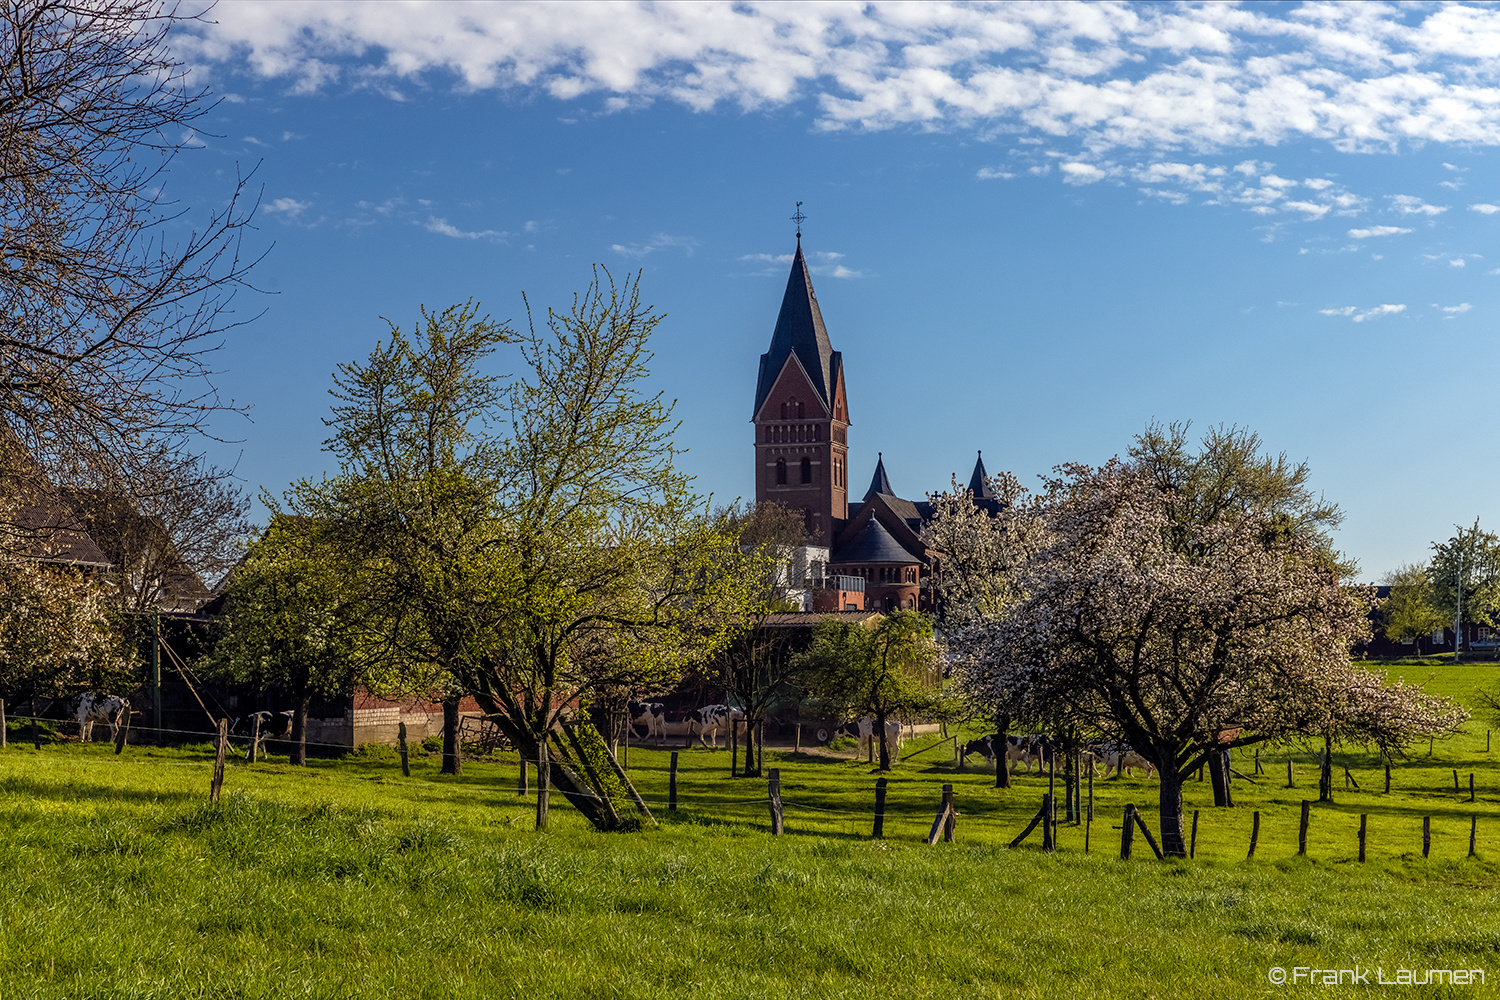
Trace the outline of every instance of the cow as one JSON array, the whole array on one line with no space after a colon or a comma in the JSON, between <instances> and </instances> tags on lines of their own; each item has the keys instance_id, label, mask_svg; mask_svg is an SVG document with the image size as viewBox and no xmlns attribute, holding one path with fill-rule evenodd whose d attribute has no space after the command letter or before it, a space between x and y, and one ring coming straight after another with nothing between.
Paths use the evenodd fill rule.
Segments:
<instances>
[{"instance_id":1,"label":"cow","mask_svg":"<svg viewBox=\"0 0 1500 1000\"><path fill-rule=\"evenodd\" d=\"M718 733L728 728L732 721L744 717L743 711L737 707L721 704L713 704L698 709L691 713L687 721L689 738L695 731L704 747L710 745L705 737L711 735L713 739L713 748L718 749Z\"/></svg>"},{"instance_id":2,"label":"cow","mask_svg":"<svg viewBox=\"0 0 1500 1000\"><path fill-rule=\"evenodd\" d=\"M1051 745L1047 737L1040 735L1006 736L1005 754L1008 768L1017 763L1024 763L1029 774L1033 763L1042 764L1050 757ZM990 765L995 764L999 734L993 734L977 740L970 741L961 748L961 759L972 753L982 754Z\"/></svg>"},{"instance_id":3,"label":"cow","mask_svg":"<svg viewBox=\"0 0 1500 1000\"><path fill-rule=\"evenodd\" d=\"M866 715L856 722L847 724L840 729L841 734L858 737L857 757L865 753L874 732L875 715ZM898 720L888 719L885 724L884 740L887 751L891 757L897 756L903 741L901 733L902 729L901 724Z\"/></svg>"},{"instance_id":4,"label":"cow","mask_svg":"<svg viewBox=\"0 0 1500 1000\"><path fill-rule=\"evenodd\" d=\"M1155 766L1127 744L1116 741L1107 741L1090 745L1084 749L1105 764L1105 778L1109 777L1113 769L1116 778L1129 772L1133 778L1133 769L1143 769L1149 777L1155 776Z\"/></svg>"},{"instance_id":5,"label":"cow","mask_svg":"<svg viewBox=\"0 0 1500 1000\"><path fill-rule=\"evenodd\" d=\"M290 711L270 711L262 710L250 714L234 721L230 730L237 730L242 722L252 734L259 733L255 749L257 757L263 752L265 739L269 738L284 739L290 735L294 713ZM258 731L254 725L258 719L259 723Z\"/></svg>"},{"instance_id":6,"label":"cow","mask_svg":"<svg viewBox=\"0 0 1500 1000\"><path fill-rule=\"evenodd\" d=\"M646 730L646 738L664 739L666 735L666 710L664 704L657 702L648 702L628 701L627 706L630 726L644 726Z\"/></svg>"},{"instance_id":7,"label":"cow","mask_svg":"<svg viewBox=\"0 0 1500 1000\"><path fill-rule=\"evenodd\" d=\"M80 698L76 714L79 727L80 739L84 742L89 742L92 738L93 725L97 722L108 723L111 727L111 738L118 741L120 724L128 725L130 713L129 701L120 696L99 694L95 692L85 692Z\"/></svg>"}]
</instances>

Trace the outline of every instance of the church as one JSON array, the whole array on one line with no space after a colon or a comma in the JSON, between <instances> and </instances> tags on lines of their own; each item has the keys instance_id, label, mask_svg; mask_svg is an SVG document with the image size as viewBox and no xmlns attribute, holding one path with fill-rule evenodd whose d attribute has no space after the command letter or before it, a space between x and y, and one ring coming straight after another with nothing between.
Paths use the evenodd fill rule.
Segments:
<instances>
[{"instance_id":1,"label":"church","mask_svg":"<svg viewBox=\"0 0 1500 1000\"><path fill-rule=\"evenodd\" d=\"M804 512L808 544L792 565L790 583L803 594L804 611L915 609L935 613L935 583L940 579L942 554L925 545L921 529L933 513L930 502L903 499L894 492L880 455L867 490L851 500L847 439L851 422L841 353L832 348L801 246L799 232L796 252L768 352L761 356L752 420L755 431L755 501L774 502ZM999 508L999 502L988 485L981 457L977 461L967 489L977 504Z\"/></svg>"}]
</instances>

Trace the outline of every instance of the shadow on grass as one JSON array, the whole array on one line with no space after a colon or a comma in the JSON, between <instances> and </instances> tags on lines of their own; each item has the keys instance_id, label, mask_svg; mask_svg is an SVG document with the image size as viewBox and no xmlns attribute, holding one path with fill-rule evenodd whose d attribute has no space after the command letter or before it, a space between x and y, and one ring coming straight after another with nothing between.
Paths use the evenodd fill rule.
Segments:
<instances>
[{"instance_id":1,"label":"shadow on grass","mask_svg":"<svg viewBox=\"0 0 1500 1000\"><path fill-rule=\"evenodd\" d=\"M30 800L46 799L61 801L186 802L207 798L196 792L127 788L109 785L80 783L74 779L67 782L47 782L25 777L11 776L0 779L0 794L14 794Z\"/></svg>"}]
</instances>

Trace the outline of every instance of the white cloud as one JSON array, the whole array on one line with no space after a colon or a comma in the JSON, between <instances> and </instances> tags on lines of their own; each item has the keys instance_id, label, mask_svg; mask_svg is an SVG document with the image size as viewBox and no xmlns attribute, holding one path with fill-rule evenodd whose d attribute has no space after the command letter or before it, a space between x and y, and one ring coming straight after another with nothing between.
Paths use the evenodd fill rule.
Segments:
<instances>
[{"instance_id":1,"label":"white cloud","mask_svg":"<svg viewBox=\"0 0 1500 1000\"><path fill-rule=\"evenodd\" d=\"M1486 203L1479 203L1468 206L1470 210L1488 215L1494 214L1500 211L1500 206Z\"/></svg>"},{"instance_id":2,"label":"white cloud","mask_svg":"<svg viewBox=\"0 0 1500 1000\"><path fill-rule=\"evenodd\" d=\"M1367 228L1356 228L1348 230L1348 236L1353 239L1360 240L1382 236L1412 233L1413 229L1393 226L1374 226Z\"/></svg>"},{"instance_id":3,"label":"white cloud","mask_svg":"<svg viewBox=\"0 0 1500 1000\"><path fill-rule=\"evenodd\" d=\"M469 231L463 230L449 223L446 219L434 216L429 216L423 225L427 231L452 238L470 240L504 241L510 234L504 231L492 230Z\"/></svg>"},{"instance_id":4,"label":"white cloud","mask_svg":"<svg viewBox=\"0 0 1500 1000\"><path fill-rule=\"evenodd\" d=\"M1059 168L1065 183L1080 185L1095 183L1109 176L1107 171L1092 164L1080 162L1065 162Z\"/></svg>"},{"instance_id":5,"label":"white cloud","mask_svg":"<svg viewBox=\"0 0 1500 1000\"><path fill-rule=\"evenodd\" d=\"M1319 313L1323 315L1346 317L1357 323L1382 316L1390 315L1404 312L1407 308L1405 304L1383 304L1371 308L1362 310L1353 306L1320 309Z\"/></svg>"},{"instance_id":6,"label":"white cloud","mask_svg":"<svg viewBox=\"0 0 1500 1000\"><path fill-rule=\"evenodd\" d=\"M1473 307L1467 301L1454 306L1435 306L1445 313L1456 315L1466 313Z\"/></svg>"},{"instance_id":7,"label":"white cloud","mask_svg":"<svg viewBox=\"0 0 1500 1000\"><path fill-rule=\"evenodd\" d=\"M643 259L650 254L662 249L677 248L684 250L688 256L692 256L698 244L696 240L688 237L681 237L663 233L657 233L643 243L623 244L611 244L611 250L619 255L638 261Z\"/></svg>"},{"instance_id":8,"label":"white cloud","mask_svg":"<svg viewBox=\"0 0 1500 1000\"><path fill-rule=\"evenodd\" d=\"M863 278L863 272L848 267L838 262L846 255L840 252L822 251L805 252L805 256L809 263L809 270L813 275L844 279ZM795 257L791 254L752 253L739 256L742 262L767 265L758 273L775 276L784 276L786 266L790 264Z\"/></svg>"},{"instance_id":9,"label":"white cloud","mask_svg":"<svg viewBox=\"0 0 1500 1000\"><path fill-rule=\"evenodd\" d=\"M1468 5L1264 6L1125 4L658 4L652 3L562 4L525 0L501 4L293 4L237 0L181 32L176 49L197 64L229 64L307 93L341 82L399 96L398 84L451 84L461 90L514 90L570 102L592 96L606 111L666 100L702 113L718 107L767 108L808 101L821 129L960 128L1076 142L1084 149L1225 149L1314 138L1345 150L1380 150L1421 143L1500 145L1500 9Z\"/></svg>"},{"instance_id":10,"label":"white cloud","mask_svg":"<svg viewBox=\"0 0 1500 1000\"><path fill-rule=\"evenodd\" d=\"M296 219L311 206L312 202L302 201L289 197L282 197L273 200L263 205L262 210L269 214L283 214L289 219Z\"/></svg>"},{"instance_id":11,"label":"white cloud","mask_svg":"<svg viewBox=\"0 0 1500 1000\"><path fill-rule=\"evenodd\" d=\"M1302 201L1288 201L1282 204L1284 208L1304 213L1310 219L1319 219L1330 210L1331 206L1327 205Z\"/></svg>"},{"instance_id":12,"label":"white cloud","mask_svg":"<svg viewBox=\"0 0 1500 1000\"><path fill-rule=\"evenodd\" d=\"M1392 203L1392 209L1403 215L1418 215L1435 216L1449 210L1446 206L1435 206L1427 203L1418 197L1406 195L1387 196Z\"/></svg>"},{"instance_id":13,"label":"white cloud","mask_svg":"<svg viewBox=\"0 0 1500 1000\"><path fill-rule=\"evenodd\" d=\"M1013 173L996 168L986 167L981 167L976 174L977 178L982 180L995 179L1011 179L1017 176Z\"/></svg>"}]
</instances>

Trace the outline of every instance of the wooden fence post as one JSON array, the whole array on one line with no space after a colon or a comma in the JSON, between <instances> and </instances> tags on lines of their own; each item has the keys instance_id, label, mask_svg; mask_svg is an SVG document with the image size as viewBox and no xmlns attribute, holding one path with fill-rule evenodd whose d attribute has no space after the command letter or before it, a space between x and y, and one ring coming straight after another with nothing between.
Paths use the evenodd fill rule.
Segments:
<instances>
[{"instance_id":1,"label":"wooden fence post","mask_svg":"<svg viewBox=\"0 0 1500 1000\"><path fill-rule=\"evenodd\" d=\"M800 748L802 728L802 725L799 721L795 726L795 734L794 753L800 754Z\"/></svg>"},{"instance_id":2,"label":"wooden fence post","mask_svg":"<svg viewBox=\"0 0 1500 1000\"><path fill-rule=\"evenodd\" d=\"M1261 753L1261 749L1258 745L1255 750L1254 763L1254 774L1258 776L1264 773L1260 758Z\"/></svg>"},{"instance_id":3,"label":"wooden fence post","mask_svg":"<svg viewBox=\"0 0 1500 1000\"><path fill-rule=\"evenodd\" d=\"M538 788L535 828L539 830L546 829L548 825L550 800L550 770L548 748L545 735L538 745L537 780Z\"/></svg>"},{"instance_id":4,"label":"wooden fence post","mask_svg":"<svg viewBox=\"0 0 1500 1000\"><path fill-rule=\"evenodd\" d=\"M1094 811L1094 774L1091 766L1088 782L1089 786L1088 801L1087 820L1091 823Z\"/></svg>"},{"instance_id":5,"label":"wooden fence post","mask_svg":"<svg viewBox=\"0 0 1500 1000\"><path fill-rule=\"evenodd\" d=\"M38 722L35 714L35 704L32 705L31 728L32 741L34 745L34 749L40 751L40 739Z\"/></svg>"},{"instance_id":6,"label":"wooden fence post","mask_svg":"<svg viewBox=\"0 0 1500 1000\"><path fill-rule=\"evenodd\" d=\"M1287 788L1294 788L1293 769L1293 764L1290 755L1287 760Z\"/></svg>"},{"instance_id":7,"label":"wooden fence post","mask_svg":"<svg viewBox=\"0 0 1500 1000\"><path fill-rule=\"evenodd\" d=\"M1085 819L1085 854L1089 853L1090 849L1090 840L1092 816L1092 794L1091 796L1090 807ZM1092 774L1090 777L1090 784L1092 787Z\"/></svg>"},{"instance_id":8,"label":"wooden fence post","mask_svg":"<svg viewBox=\"0 0 1500 1000\"><path fill-rule=\"evenodd\" d=\"M672 751L670 756L669 789L668 810L673 811L677 810L678 790L678 751Z\"/></svg>"},{"instance_id":9,"label":"wooden fence post","mask_svg":"<svg viewBox=\"0 0 1500 1000\"><path fill-rule=\"evenodd\" d=\"M1134 829L1133 815L1136 807L1132 804L1126 804L1124 808L1122 827L1122 834L1120 854L1121 860L1129 860L1131 855Z\"/></svg>"},{"instance_id":10,"label":"wooden fence post","mask_svg":"<svg viewBox=\"0 0 1500 1000\"><path fill-rule=\"evenodd\" d=\"M1391 768L1389 763L1387 762L1384 767L1385 777L1385 786L1384 790L1386 794L1389 794L1391 789Z\"/></svg>"},{"instance_id":11,"label":"wooden fence post","mask_svg":"<svg viewBox=\"0 0 1500 1000\"><path fill-rule=\"evenodd\" d=\"M1430 848L1430 816L1423 816L1423 855L1425 859L1429 856Z\"/></svg>"},{"instance_id":12,"label":"wooden fence post","mask_svg":"<svg viewBox=\"0 0 1500 1000\"><path fill-rule=\"evenodd\" d=\"M1306 856L1306 846L1310 817L1310 811L1311 801L1303 799L1301 803L1301 811L1299 827L1298 852L1300 856Z\"/></svg>"},{"instance_id":13,"label":"wooden fence post","mask_svg":"<svg viewBox=\"0 0 1500 1000\"><path fill-rule=\"evenodd\" d=\"M1010 843L1009 847L1013 849L1026 839L1047 814L1049 805L1044 794L1041 807L1023 831Z\"/></svg>"},{"instance_id":14,"label":"wooden fence post","mask_svg":"<svg viewBox=\"0 0 1500 1000\"><path fill-rule=\"evenodd\" d=\"M1461 790L1458 772L1455 768L1452 772L1453 775L1455 794L1459 794Z\"/></svg>"},{"instance_id":15,"label":"wooden fence post","mask_svg":"<svg viewBox=\"0 0 1500 1000\"><path fill-rule=\"evenodd\" d=\"M627 717L624 728L622 747L622 753L619 760L621 768L628 770L628 755L630 743L630 738L633 727L628 717Z\"/></svg>"},{"instance_id":16,"label":"wooden fence post","mask_svg":"<svg viewBox=\"0 0 1500 1000\"><path fill-rule=\"evenodd\" d=\"M1253 815L1253 820L1251 836L1247 856L1247 860L1254 857L1257 844L1260 825L1260 811L1255 811Z\"/></svg>"},{"instance_id":17,"label":"wooden fence post","mask_svg":"<svg viewBox=\"0 0 1500 1000\"><path fill-rule=\"evenodd\" d=\"M953 788L952 784L943 784L943 800L945 808L945 818L943 826L943 841L950 843L954 842L956 833L956 810L954 805Z\"/></svg>"},{"instance_id":18,"label":"wooden fence post","mask_svg":"<svg viewBox=\"0 0 1500 1000\"><path fill-rule=\"evenodd\" d=\"M1164 860L1164 855L1149 828L1138 810L1133 810L1134 819L1142 834L1143 834L1152 850L1158 860Z\"/></svg>"},{"instance_id":19,"label":"wooden fence post","mask_svg":"<svg viewBox=\"0 0 1500 1000\"><path fill-rule=\"evenodd\" d=\"M1367 833L1367 814L1361 814L1360 819L1360 825L1358 839L1359 848L1358 859L1360 863L1364 863L1366 859Z\"/></svg>"},{"instance_id":20,"label":"wooden fence post","mask_svg":"<svg viewBox=\"0 0 1500 1000\"><path fill-rule=\"evenodd\" d=\"M1043 850L1047 852L1055 851L1055 808L1053 795L1050 791L1043 796L1042 815Z\"/></svg>"},{"instance_id":21,"label":"wooden fence post","mask_svg":"<svg viewBox=\"0 0 1500 1000\"><path fill-rule=\"evenodd\" d=\"M781 797L780 772L779 768L771 768L769 772L768 790L771 821L771 835L780 835L783 831L783 810Z\"/></svg>"},{"instance_id":22,"label":"wooden fence post","mask_svg":"<svg viewBox=\"0 0 1500 1000\"><path fill-rule=\"evenodd\" d=\"M406 723L398 721L398 743L403 776L410 778L409 753Z\"/></svg>"},{"instance_id":23,"label":"wooden fence post","mask_svg":"<svg viewBox=\"0 0 1500 1000\"><path fill-rule=\"evenodd\" d=\"M1199 821L1199 810L1194 810L1191 831L1189 858L1194 860L1196 852L1196 843Z\"/></svg>"},{"instance_id":24,"label":"wooden fence post","mask_svg":"<svg viewBox=\"0 0 1500 1000\"><path fill-rule=\"evenodd\" d=\"M127 703L121 714L123 718L116 735L115 748L115 755L121 755L127 743L131 720L131 713Z\"/></svg>"},{"instance_id":25,"label":"wooden fence post","mask_svg":"<svg viewBox=\"0 0 1500 1000\"><path fill-rule=\"evenodd\" d=\"M228 739L228 718L219 720L216 744L216 756L210 792L210 800L215 804L219 800L224 778L225 763Z\"/></svg>"},{"instance_id":26,"label":"wooden fence post","mask_svg":"<svg viewBox=\"0 0 1500 1000\"><path fill-rule=\"evenodd\" d=\"M256 763L260 741L260 732L261 716L259 712L252 714L252 738L250 747L247 754L247 763L252 764Z\"/></svg>"},{"instance_id":27,"label":"wooden fence post","mask_svg":"<svg viewBox=\"0 0 1500 1000\"><path fill-rule=\"evenodd\" d=\"M6 720L5 703L3 699L0 699L0 748L6 747L8 740L8 728Z\"/></svg>"},{"instance_id":28,"label":"wooden fence post","mask_svg":"<svg viewBox=\"0 0 1500 1000\"><path fill-rule=\"evenodd\" d=\"M519 769L517 785L517 794L520 796L525 796L529 794L528 779L528 763L522 755L519 762Z\"/></svg>"},{"instance_id":29,"label":"wooden fence post","mask_svg":"<svg viewBox=\"0 0 1500 1000\"><path fill-rule=\"evenodd\" d=\"M1477 813L1471 816L1471 831L1469 841L1469 847L1468 856L1473 858L1476 854L1477 820Z\"/></svg>"},{"instance_id":30,"label":"wooden fence post","mask_svg":"<svg viewBox=\"0 0 1500 1000\"><path fill-rule=\"evenodd\" d=\"M887 780L884 776L877 779L875 790L875 811L872 838L877 839L883 839L883 826L887 788Z\"/></svg>"}]
</instances>

